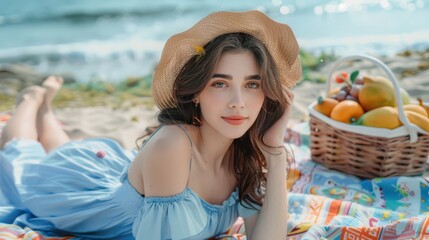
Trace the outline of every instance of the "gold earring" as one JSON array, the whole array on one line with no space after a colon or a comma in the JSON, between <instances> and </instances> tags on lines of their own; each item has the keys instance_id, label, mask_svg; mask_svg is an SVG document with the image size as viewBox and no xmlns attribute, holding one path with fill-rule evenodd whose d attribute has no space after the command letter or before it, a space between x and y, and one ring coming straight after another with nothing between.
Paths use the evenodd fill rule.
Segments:
<instances>
[{"instance_id":1,"label":"gold earring","mask_svg":"<svg viewBox=\"0 0 429 240\"><path fill-rule=\"evenodd\" d=\"M201 124L201 120L196 116L194 116L193 119L193 125L198 126L202 125Z\"/></svg>"},{"instance_id":2,"label":"gold earring","mask_svg":"<svg viewBox=\"0 0 429 240\"><path fill-rule=\"evenodd\" d=\"M197 115L196 113L193 117L193 119L192 124L196 126L200 126L201 125L201 121L197 116ZM198 111L198 102L194 101L195 105L194 104L195 108L195 113L199 112Z\"/></svg>"}]
</instances>

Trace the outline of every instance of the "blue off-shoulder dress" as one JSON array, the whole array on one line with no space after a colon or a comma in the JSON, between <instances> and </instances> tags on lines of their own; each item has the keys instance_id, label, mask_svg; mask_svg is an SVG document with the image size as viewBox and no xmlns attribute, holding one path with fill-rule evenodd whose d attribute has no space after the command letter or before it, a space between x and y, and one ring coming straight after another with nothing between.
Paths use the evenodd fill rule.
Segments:
<instances>
[{"instance_id":1,"label":"blue off-shoulder dress","mask_svg":"<svg viewBox=\"0 0 429 240\"><path fill-rule=\"evenodd\" d=\"M143 197L129 183L127 173L130 164L138 152L124 150L117 142L109 139L89 139L77 141L70 141L47 155L39 142L31 140L11 140L0 153L0 222L13 224L39 231L48 236L74 236L78 239L206 239L224 233L236 220L239 216L246 217L258 212L241 206L238 197L238 190L234 191L221 205L208 204L187 186L180 194L168 197Z\"/></svg>"}]
</instances>

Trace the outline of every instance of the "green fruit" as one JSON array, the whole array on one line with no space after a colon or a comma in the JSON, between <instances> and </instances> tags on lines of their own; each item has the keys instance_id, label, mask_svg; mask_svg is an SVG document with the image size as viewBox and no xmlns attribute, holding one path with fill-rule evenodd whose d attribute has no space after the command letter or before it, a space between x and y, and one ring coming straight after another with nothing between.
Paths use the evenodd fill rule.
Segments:
<instances>
[{"instance_id":1,"label":"green fruit","mask_svg":"<svg viewBox=\"0 0 429 240\"><path fill-rule=\"evenodd\" d=\"M396 106L396 102L394 90L392 86L382 82L369 82L365 83L359 92L359 100L361 104L365 111L370 111L370 110L385 106L389 106L393 107Z\"/></svg>"},{"instance_id":2,"label":"green fruit","mask_svg":"<svg viewBox=\"0 0 429 240\"><path fill-rule=\"evenodd\" d=\"M377 83L385 85L393 88L393 83L388 79L384 77L378 76L365 76L363 79L364 84L373 83Z\"/></svg>"},{"instance_id":3,"label":"green fruit","mask_svg":"<svg viewBox=\"0 0 429 240\"><path fill-rule=\"evenodd\" d=\"M403 105L410 104L410 98L408 93L402 88L400 88L401 97L403 102Z\"/></svg>"}]
</instances>

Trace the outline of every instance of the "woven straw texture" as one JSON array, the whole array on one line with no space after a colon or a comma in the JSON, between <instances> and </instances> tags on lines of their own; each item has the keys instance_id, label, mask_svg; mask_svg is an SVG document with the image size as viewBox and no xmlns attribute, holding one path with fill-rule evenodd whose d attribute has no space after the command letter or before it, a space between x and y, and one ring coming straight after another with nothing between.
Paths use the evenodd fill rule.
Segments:
<instances>
[{"instance_id":1,"label":"woven straw texture","mask_svg":"<svg viewBox=\"0 0 429 240\"><path fill-rule=\"evenodd\" d=\"M280 75L282 83L291 89L301 79L301 64L299 58L299 49L298 44L292 31L289 26L272 20L264 14L258 11L249 11L247 12L218 12L211 14L204 18L192 27L186 31L172 36L165 44L161 57L160 62L154 72L152 92L155 103L160 109L175 107L176 105L173 92L173 86L175 78L179 73L181 69L194 55L198 54L196 47L203 47L213 39L223 34L240 32L254 36L266 46L273 58Z\"/></svg>"},{"instance_id":2,"label":"woven straw texture","mask_svg":"<svg viewBox=\"0 0 429 240\"><path fill-rule=\"evenodd\" d=\"M409 135L388 139L388 138L368 136L354 133L338 129L310 115L311 145L312 160L322 164L326 167L364 178L369 178L395 176L417 175L423 173L425 169L425 164L429 154L429 135L419 134L417 143L410 143Z\"/></svg>"}]
</instances>

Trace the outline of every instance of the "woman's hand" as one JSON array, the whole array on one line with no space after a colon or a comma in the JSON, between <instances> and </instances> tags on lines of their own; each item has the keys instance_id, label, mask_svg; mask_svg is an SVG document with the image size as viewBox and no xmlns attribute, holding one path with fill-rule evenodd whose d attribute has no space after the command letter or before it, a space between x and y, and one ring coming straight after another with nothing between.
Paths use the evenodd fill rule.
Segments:
<instances>
[{"instance_id":1,"label":"woman's hand","mask_svg":"<svg viewBox=\"0 0 429 240\"><path fill-rule=\"evenodd\" d=\"M263 138L264 143L268 146L262 146L264 152L275 154L280 154L284 151L283 147L284 143L284 135L287 129L288 120L289 120L292 108L294 96L292 92L286 87L282 85L284 95L287 100L288 104L282 116L268 129Z\"/></svg>"}]
</instances>

